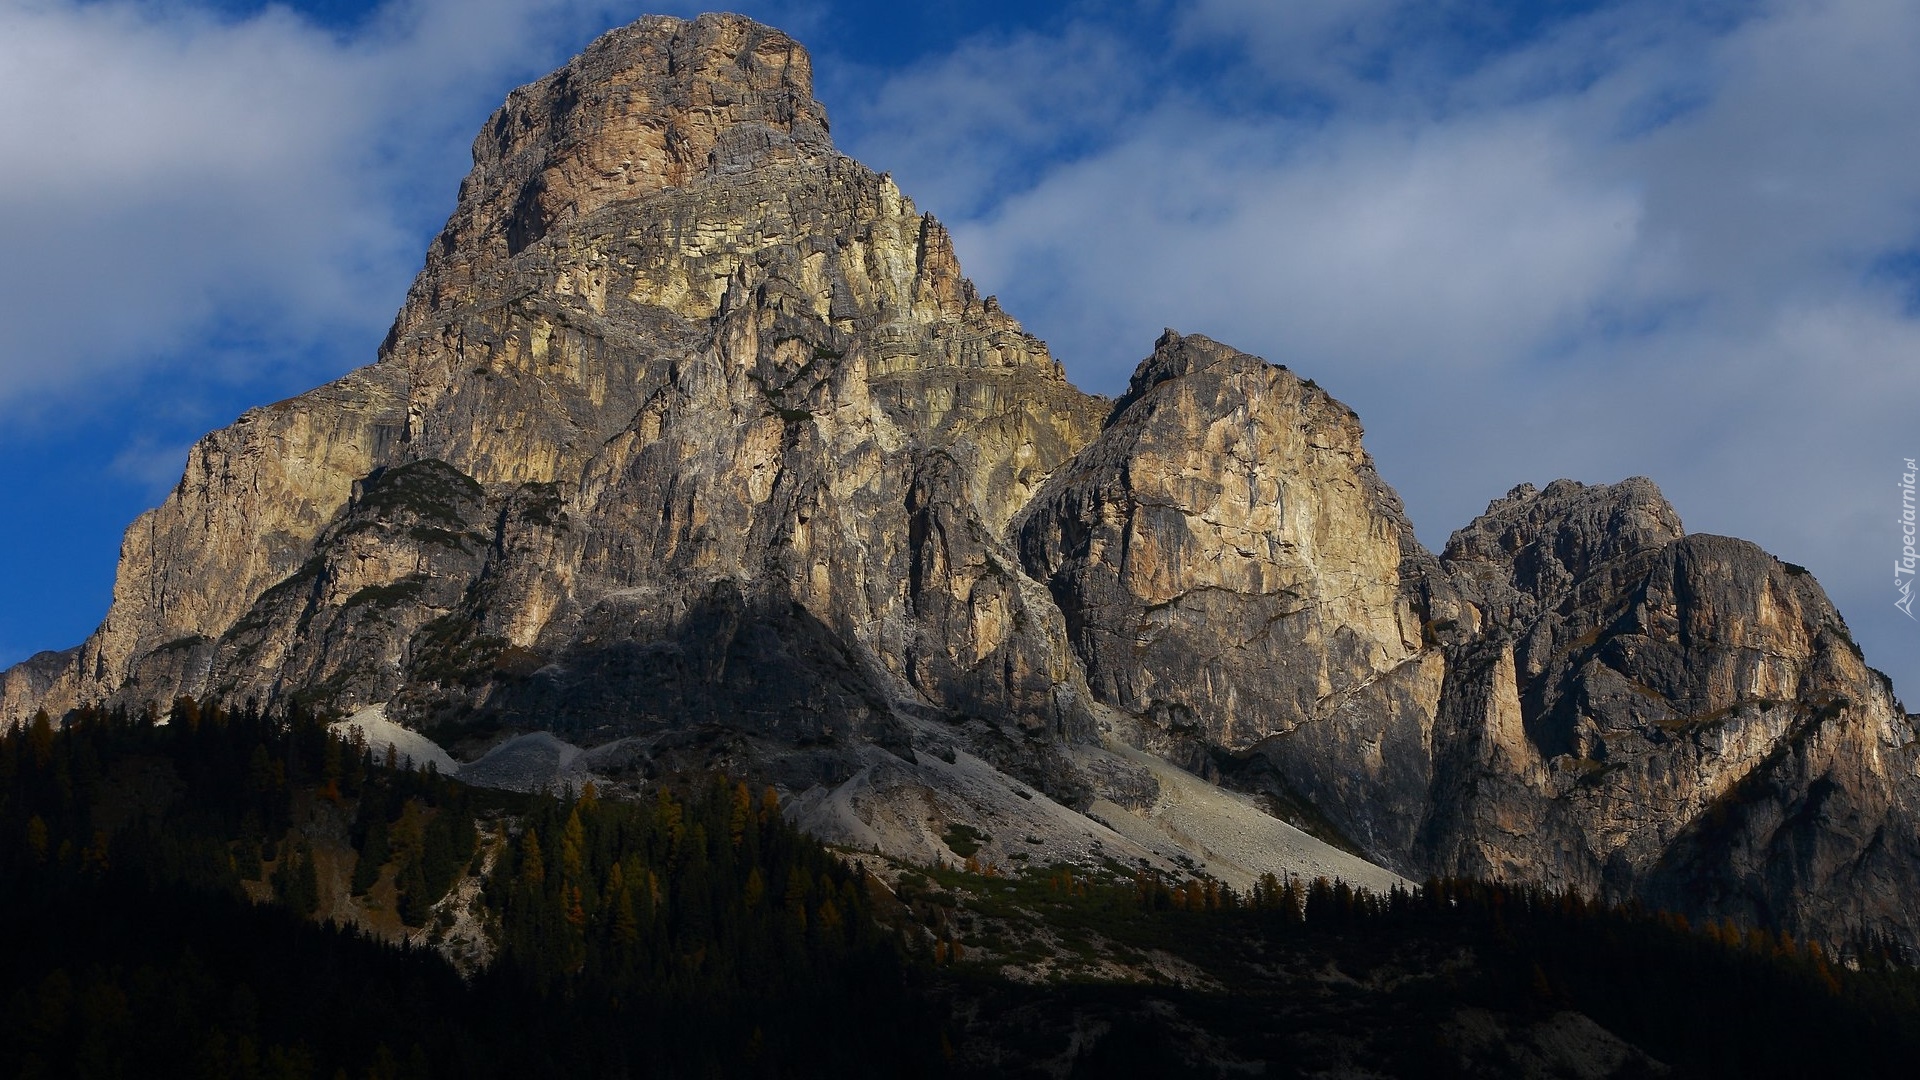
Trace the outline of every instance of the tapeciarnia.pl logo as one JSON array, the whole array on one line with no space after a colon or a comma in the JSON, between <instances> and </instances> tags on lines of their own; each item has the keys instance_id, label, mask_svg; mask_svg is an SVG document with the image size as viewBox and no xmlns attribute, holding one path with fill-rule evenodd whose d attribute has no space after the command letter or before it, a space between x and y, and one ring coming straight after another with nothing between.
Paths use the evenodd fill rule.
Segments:
<instances>
[{"instance_id":1,"label":"tapeciarnia.pl logo","mask_svg":"<svg viewBox=\"0 0 1920 1080\"><path fill-rule=\"evenodd\" d=\"M1916 566L1916 518L1916 497L1915 492L1916 474L1920 472L1915 459L1905 459L1900 486L1902 498L1901 529L1902 533L1902 555L1895 563L1895 585L1898 596L1894 605L1911 619L1916 617L1912 609L1913 599L1912 587Z\"/></svg>"}]
</instances>

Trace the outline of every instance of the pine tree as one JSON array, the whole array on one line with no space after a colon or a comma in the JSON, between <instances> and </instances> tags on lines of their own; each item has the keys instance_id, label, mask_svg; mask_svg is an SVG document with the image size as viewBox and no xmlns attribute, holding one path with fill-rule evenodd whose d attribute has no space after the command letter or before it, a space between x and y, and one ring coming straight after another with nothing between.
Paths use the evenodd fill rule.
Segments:
<instances>
[{"instance_id":1,"label":"pine tree","mask_svg":"<svg viewBox=\"0 0 1920 1080\"><path fill-rule=\"evenodd\" d=\"M309 852L303 846L287 848L285 856L275 868L270 881L275 899L299 915L310 917L318 910L319 888L316 870Z\"/></svg>"},{"instance_id":2,"label":"pine tree","mask_svg":"<svg viewBox=\"0 0 1920 1080\"><path fill-rule=\"evenodd\" d=\"M584 858L585 838L584 829L578 805L568 816L563 831L561 845L561 863L563 878L569 882L579 882L584 874Z\"/></svg>"},{"instance_id":3,"label":"pine tree","mask_svg":"<svg viewBox=\"0 0 1920 1080\"><path fill-rule=\"evenodd\" d=\"M425 828L419 859L430 900L436 900L443 895L456 879L464 861L457 859L451 834L451 815L443 808Z\"/></svg>"},{"instance_id":4,"label":"pine tree","mask_svg":"<svg viewBox=\"0 0 1920 1080\"><path fill-rule=\"evenodd\" d=\"M737 781L733 789L731 811L729 821L729 834L733 845L737 848L743 843L747 824L752 815L752 796L745 782Z\"/></svg>"},{"instance_id":5,"label":"pine tree","mask_svg":"<svg viewBox=\"0 0 1920 1080\"><path fill-rule=\"evenodd\" d=\"M536 893L540 891L545 879L544 863L536 829L529 827L522 835L521 867L520 876L522 884L527 888Z\"/></svg>"},{"instance_id":6,"label":"pine tree","mask_svg":"<svg viewBox=\"0 0 1920 1080\"><path fill-rule=\"evenodd\" d=\"M317 912L319 905L319 886L316 864L310 852L303 850L300 855L296 879L297 891L295 909L301 915L310 917Z\"/></svg>"},{"instance_id":7,"label":"pine tree","mask_svg":"<svg viewBox=\"0 0 1920 1080\"><path fill-rule=\"evenodd\" d=\"M46 769L51 762L53 747L53 727L51 719L45 708L40 708L35 713L30 724L28 741L29 751L35 767L39 769Z\"/></svg>"},{"instance_id":8,"label":"pine tree","mask_svg":"<svg viewBox=\"0 0 1920 1080\"><path fill-rule=\"evenodd\" d=\"M343 746L339 740L329 735L326 740L323 751L323 764L322 773L323 787L322 796L337 802L341 796L341 782L345 771L343 759Z\"/></svg>"},{"instance_id":9,"label":"pine tree","mask_svg":"<svg viewBox=\"0 0 1920 1080\"><path fill-rule=\"evenodd\" d=\"M431 906L436 898L429 896L429 887L422 864L422 860L415 858L407 860L399 879L398 913L405 924L411 926L424 926L431 912Z\"/></svg>"},{"instance_id":10,"label":"pine tree","mask_svg":"<svg viewBox=\"0 0 1920 1080\"><path fill-rule=\"evenodd\" d=\"M391 856L387 826L383 815L376 814L367 831L366 837L359 851L351 881L352 894L358 896L365 895L377 881L381 870Z\"/></svg>"},{"instance_id":11,"label":"pine tree","mask_svg":"<svg viewBox=\"0 0 1920 1080\"><path fill-rule=\"evenodd\" d=\"M42 863L46 861L50 843L47 824L37 812L29 818L26 830L27 845L36 863Z\"/></svg>"},{"instance_id":12,"label":"pine tree","mask_svg":"<svg viewBox=\"0 0 1920 1080\"><path fill-rule=\"evenodd\" d=\"M235 849L235 870L243 880L259 880L265 871L260 855L260 846L258 838L249 833L243 835Z\"/></svg>"},{"instance_id":13,"label":"pine tree","mask_svg":"<svg viewBox=\"0 0 1920 1080\"><path fill-rule=\"evenodd\" d=\"M201 723L202 717L200 707L193 697L184 695L175 699L169 714L169 724L190 732L197 731Z\"/></svg>"}]
</instances>

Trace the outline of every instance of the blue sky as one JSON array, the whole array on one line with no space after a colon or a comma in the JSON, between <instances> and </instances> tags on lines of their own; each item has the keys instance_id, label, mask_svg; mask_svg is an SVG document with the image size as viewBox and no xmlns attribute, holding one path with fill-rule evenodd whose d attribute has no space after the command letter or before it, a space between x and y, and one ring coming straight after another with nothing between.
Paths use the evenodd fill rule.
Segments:
<instances>
[{"instance_id":1,"label":"blue sky","mask_svg":"<svg viewBox=\"0 0 1920 1080\"><path fill-rule=\"evenodd\" d=\"M1162 325L1214 336L1310 375L1360 412L1376 459L1431 547L1517 482L1654 477L1692 530L1743 536L1815 571L1876 663L1920 706L1920 625L1892 608L1901 459L1920 455L1913 417L1920 339L1920 8L1900 0L1502 4L1400 0L1126 0L1102 4L745 3L737 9L789 30L809 46L837 140L951 225L967 272L1051 345L1083 388L1115 393ZM691 15L694 6L586 0L402 0L265 5L237 0L15 0L0 4L0 373L0 462L11 510L0 535L0 664L79 641L104 615L121 530L177 479L187 444L250 406L289 396L368 361L454 197L474 131L509 88L550 70L601 31L652 10Z\"/></svg>"}]
</instances>

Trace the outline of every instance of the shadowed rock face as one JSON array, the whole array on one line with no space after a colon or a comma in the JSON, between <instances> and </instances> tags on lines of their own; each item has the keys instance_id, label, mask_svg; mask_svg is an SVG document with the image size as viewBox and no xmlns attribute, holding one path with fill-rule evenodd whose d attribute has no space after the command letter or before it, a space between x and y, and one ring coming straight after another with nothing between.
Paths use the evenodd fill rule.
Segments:
<instances>
[{"instance_id":1,"label":"shadowed rock face","mask_svg":"<svg viewBox=\"0 0 1920 1080\"><path fill-rule=\"evenodd\" d=\"M1353 412L1292 372L1199 336L1164 335L1117 404L1074 390L1043 345L962 277L947 232L879 175L833 151L804 50L781 32L729 15L690 21L651 17L605 36L558 73L514 92L475 141L475 167L375 363L321 389L250 413L197 444L176 491L128 530L109 617L78 650L38 656L0 679L0 724L83 704L164 702L179 693L347 708L377 702L408 723L484 719L604 745L632 735L679 767L716 761L819 793L810 804L852 836L926 833L935 797L876 777L960 775L1021 802L1005 820L1081 820L1025 813L1031 791L974 774L995 767L1074 807L1121 813L1178 803L1151 771L1093 744L1125 740L1210 779L1266 794L1274 807L1405 873L1481 873L1643 898L1834 938L1864 927L1918 941L1914 730L1810 576L1736 540L1688 535L1651 482L1516 488L1433 557L1368 459Z\"/></svg>"},{"instance_id":2,"label":"shadowed rock face","mask_svg":"<svg viewBox=\"0 0 1920 1080\"><path fill-rule=\"evenodd\" d=\"M1517 488L1453 538L1438 561L1415 543L1395 497L1375 475L1351 413L1290 373L1203 338L1165 335L1098 437L1057 473L1018 521L1026 569L1049 585L1096 697L1129 715L1123 736L1204 775L1269 794L1280 809L1330 829L1377 861L1410 874L1461 874L1530 881L1745 918L1831 938L1842 927L1920 937L1911 902L1920 860L1913 808L1916 766L1912 723L1852 645L1840 618L1810 576L1737 539L1685 535L1678 516L1649 480Z\"/></svg>"},{"instance_id":3,"label":"shadowed rock face","mask_svg":"<svg viewBox=\"0 0 1920 1080\"><path fill-rule=\"evenodd\" d=\"M167 700L178 693L350 705L393 699L395 715L417 722L487 712L514 721L610 735L637 724L727 723L831 760L848 738L910 751L895 711L982 718L1049 740L1092 732L1086 700L1060 618L1004 539L1007 519L1095 431L1106 404L1073 389L1043 345L961 277L948 234L879 175L833 151L804 50L782 33L734 16L649 18L605 36L561 71L513 93L475 141L475 166L375 364L333 385L250 414L199 443L177 491L129 530L111 615L64 671L12 678L7 717L99 701Z\"/></svg>"},{"instance_id":4,"label":"shadowed rock face","mask_svg":"<svg viewBox=\"0 0 1920 1080\"><path fill-rule=\"evenodd\" d=\"M1810 575L1741 540L1682 533L1678 518L1649 481L1635 478L1607 488L1558 481L1541 491L1520 487L1451 539L1441 559L1453 582L1482 612L1483 629L1449 648L1447 682L1437 727L1434 791L1414 862L1456 872L1565 883L1616 897L1637 896L1684 910L1717 911L1821 936L1843 925L1920 937L1920 915L1911 902L1920 861L1914 728L1881 675L1865 666L1840 617Z\"/></svg>"},{"instance_id":5,"label":"shadowed rock face","mask_svg":"<svg viewBox=\"0 0 1920 1080\"><path fill-rule=\"evenodd\" d=\"M1024 515L1019 537L1027 569L1046 583L1061 608L1096 694L1128 712L1201 725L1208 743L1236 750L1318 718L1324 703L1404 663L1422 648L1419 624L1401 587L1400 568L1411 533L1396 496L1380 481L1361 445L1359 424L1348 409L1290 372L1202 337L1183 338L1169 331L1143 364L1101 436L1055 477Z\"/></svg>"},{"instance_id":6,"label":"shadowed rock face","mask_svg":"<svg viewBox=\"0 0 1920 1080\"><path fill-rule=\"evenodd\" d=\"M1019 542L1028 572L1049 584L1096 697L1136 718L1126 737L1206 776L1235 771L1251 751L1275 766L1273 793L1319 806L1353 842L1403 865L1427 786L1431 719L1441 690L1441 657L1422 637L1433 559L1415 541L1397 496L1380 480L1361 444L1361 427L1351 410L1291 372L1202 337L1167 333L1140 367L1100 436L1054 477L1021 519ZM1382 790L1398 793L1405 806L1382 804Z\"/></svg>"}]
</instances>

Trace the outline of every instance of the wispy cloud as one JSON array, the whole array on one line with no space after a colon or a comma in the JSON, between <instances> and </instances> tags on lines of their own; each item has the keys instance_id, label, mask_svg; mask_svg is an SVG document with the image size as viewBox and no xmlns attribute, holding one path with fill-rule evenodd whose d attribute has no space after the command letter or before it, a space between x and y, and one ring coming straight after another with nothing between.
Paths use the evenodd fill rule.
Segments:
<instances>
[{"instance_id":1,"label":"wispy cloud","mask_svg":"<svg viewBox=\"0 0 1920 1080\"><path fill-rule=\"evenodd\" d=\"M420 259L421 234L445 211L476 121L511 83L540 75L608 21L615 4L561 0L417 0L387 6L348 34L328 32L277 6L238 20L190 5L29 0L0 7L0 146L0 312L10 338L0 357L0 415L16 421L51 403L96 398L115 379L135 381L158 365L194 366L241 338L252 366L312 358L318 338L376 339Z\"/></svg>"},{"instance_id":2,"label":"wispy cloud","mask_svg":"<svg viewBox=\"0 0 1920 1080\"><path fill-rule=\"evenodd\" d=\"M985 43L881 89L891 116L940 115L959 84L1022 102L1102 96L1135 103L1071 154L1043 157L1025 183L931 207L950 216L968 270L1053 344L1077 379L1112 392L1163 324L1211 334L1301 369L1356 405L1369 423L1369 443L1433 545L1515 481L1653 474L1695 529L1742 534L1816 570L1867 641L1870 659L1920 687L1911 631L1885 619L1887 465L1916 452L1909 383L1920 378L1912 252L1920 249L1920 148L1909 118L1920 106L1920 8L1871 0L1737 5L1608 4L1572 17L1530 21L1526 5L1276 4L1207 0L1178 10L1163 50L1091 23L1061 38L1063 63L1038 73L1019 57L1049 50L1038 40ZM936 142L904 121L862 132L862 155L885 168L898 157L912 173L963 177L1007 148L991 130Z\"/></svg>"},{"instance_id":3,"label":"wispy cloud","mask_svg":"<svg viewBox=\"0 0 1920 1080\"><path fill-rule=\"evenodd\" d=\"M140 488L151 502L157 502L180 481L191 443L163 444L148 434L142 433L135 436L115 454L108 467L112 476Z\"/></svg>"},{"instance_id":4,"label":"wispy cloud","mask_svg":"<svg viewBox=\"0 0 1920 1080\"><path fill-rule=\"evenodd\" d=\"M1108 145L1130 117L1155 99L1136 43L1103 25L1075 22L1056 35L1021 30L967 39L932 62L894 73L851 64L830 76L847 97L861 146L885 146L885 161L871 163L912 178L911 194L950 215L966 216L985 212L1079 156Z\"/></svg>"}]
</instances>

